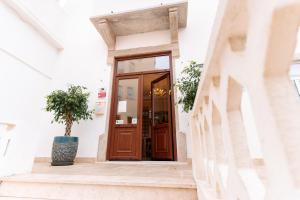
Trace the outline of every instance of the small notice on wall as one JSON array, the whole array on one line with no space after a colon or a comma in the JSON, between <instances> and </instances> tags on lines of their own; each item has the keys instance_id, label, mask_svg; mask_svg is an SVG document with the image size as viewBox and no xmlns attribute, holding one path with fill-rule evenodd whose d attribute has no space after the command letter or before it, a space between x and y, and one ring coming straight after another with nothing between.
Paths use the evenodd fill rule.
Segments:
<instances>
[{"instance_id":1,"label":"small notice on wall","mask_svg":"<svg viewBox=\"0 0 300 200\"><path fill-rule=\"evenodd\" d=\"M124 120L116 120L116 124L124 124Z\"/></svg>"},{"instance_id":2,"label":"small notice on wall","mask_svg":"<svg viewBox=\"0 0 300 200\"><path fill-rule=\"evenodd\" d=\"M137 118L132 118L132 124L137 124Z\"/></svg>"},{"instance_id":3,"label":"small notice on wall","mask_svg":"<svg viewBox=\"0 0 300 200\"><path fill-rule=\"evenodd\" d=\"M104 114L105 110L106 102L104 101L99 101L101 102L96 102L95 109L95 113L96 115L100 115Z\"/></svg>"}]
</instances>

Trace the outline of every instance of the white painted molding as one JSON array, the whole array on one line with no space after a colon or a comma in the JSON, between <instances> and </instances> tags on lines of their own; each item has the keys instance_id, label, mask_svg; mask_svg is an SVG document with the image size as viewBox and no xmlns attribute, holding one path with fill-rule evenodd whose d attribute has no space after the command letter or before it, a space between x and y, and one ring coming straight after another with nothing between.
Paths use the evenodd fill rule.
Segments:
<instances>
[{"instance_id":1,"label":"white painted molding","mask_svg":"<svg viewBox=\"0 0 300 200\"><path fill-rule=\"evenodd\" d=\"M43 72L37 69L38 68L30 64L18 56L13 53L10 52L0 47L0 51L1 51L12 58L20 62L26 66L40 75L46 78L47 79L52 80L52 77L51 77Z\"/></svg>"},{"instance_id":2,"label":"white painted molding","mask_svg":"<svg viewBox=\"0 0 300 200\"><path fill-rule=\"evenodd\" d=\"M19 0L3 0L4 3L9 7L14 10L21 19L25 22L29 24L44 38L55 48L59 51L64 49L62 42L59 41L56 37L45 25L41 23L37 17L33 15L33 13L28 10Z\"/></svg>"},{"instance_id":3,"label":"white painted molding","mask_svg":"<svg viewBox=\"0 0 300 200\"><path fill-rule=\"evenodd\" d=\"M14 128L16 125L15 123L6 121L0 121L0 126L5 126L6 131L7 130L10 130Z\"/></svg>"}]
</instances>

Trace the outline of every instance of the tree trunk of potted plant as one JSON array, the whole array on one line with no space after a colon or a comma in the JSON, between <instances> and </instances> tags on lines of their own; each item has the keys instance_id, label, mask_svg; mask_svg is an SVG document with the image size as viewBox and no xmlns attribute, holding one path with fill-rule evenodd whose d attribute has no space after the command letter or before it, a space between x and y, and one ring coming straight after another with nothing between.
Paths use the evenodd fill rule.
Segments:
<instances>
[{"instance_id":1,"label":"tree trunk of potted plant","mask_svg":"<svg viewBox=\"0 0 300 200\"><path fill-rule=\"evenodd\" d=\"M70 136L71 132L71 130L73 123L72 119L69 113L66 118L66 123L65 136Z\"/></svg>"}]
</instances>

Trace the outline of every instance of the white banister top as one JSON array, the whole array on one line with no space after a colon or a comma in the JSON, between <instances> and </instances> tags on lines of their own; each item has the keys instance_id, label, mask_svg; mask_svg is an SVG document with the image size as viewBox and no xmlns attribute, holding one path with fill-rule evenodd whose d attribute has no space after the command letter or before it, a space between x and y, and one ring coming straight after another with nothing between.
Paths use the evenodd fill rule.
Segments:
<instances>
[{"instance_id":1,"label":"white banister top","mask_svg":"<svg viewBox=\"0 0 300 200\"><path fill-rule=\"evenodd\" d=\"M6 128L4 129L9 130L10 130L14 128L16 125L15 123L7 121L1 121L0 119L0 126L5 126Z\"/></svg>"}]
</instances>

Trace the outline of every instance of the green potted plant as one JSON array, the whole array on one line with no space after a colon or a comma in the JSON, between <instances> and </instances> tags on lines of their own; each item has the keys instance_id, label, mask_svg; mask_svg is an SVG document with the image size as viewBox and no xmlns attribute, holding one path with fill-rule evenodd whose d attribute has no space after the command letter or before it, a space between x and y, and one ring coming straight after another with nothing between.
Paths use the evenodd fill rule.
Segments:
<instances>
[{"instance_id":1,"label":"green potted plant","mask_svg":"<svg viewBox=\"0 0 300 200\"><path fill-rule=\"evenodd\" d=\"M199 64L195 61L191 61L183 70L180 77L175 85L179 90L181 94L179 98L178 103L183 105L183 109L187 114L193 108L194 102L196 95L200 79L203 66L203 64Z\"/></svg>"},{"instance_id":2,"label":"green potted plant","mask_svg":"<svg viewBox=\"0 0 300 200\"><path fill-rule=\"evenodd\" d=\"M85 87L72 85L66 90L68 91L58 90L54 91L45 98L47 99L46 106L46 111L51 112L55 115L51 123L56 122L63 124L65 124L65 136L58 136L54 138L52 150L52 160L51 165L56 166L72 165L76 156L77 151L78 147L78 137L71 136L71 132L73 121L79 123L80 120L92 119L92 115L93 111L88 109L88 101L89 93L87 92Z\"/></svg>"}]
</instances>

